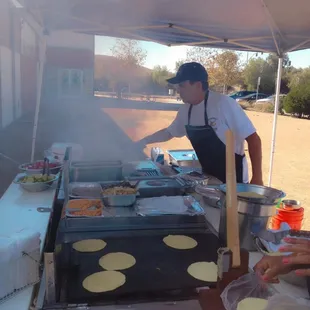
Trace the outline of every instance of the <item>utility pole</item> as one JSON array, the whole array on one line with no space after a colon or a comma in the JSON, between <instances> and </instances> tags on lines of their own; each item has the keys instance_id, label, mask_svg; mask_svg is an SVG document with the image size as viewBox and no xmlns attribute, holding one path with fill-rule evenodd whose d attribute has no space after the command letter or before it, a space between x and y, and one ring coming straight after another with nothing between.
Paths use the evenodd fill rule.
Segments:
<instances>
[{"instance_id":1,"label":"utility pole","mask_svg":"<svg viewBox=\"0 0 310 310\"><path fill-rule=\"evenodd\" d=\"M261 82L261 78L259 75L257 82L256 98L256 102L258 99L258 95L260 83Z\"/></svg>"}]
</instances>

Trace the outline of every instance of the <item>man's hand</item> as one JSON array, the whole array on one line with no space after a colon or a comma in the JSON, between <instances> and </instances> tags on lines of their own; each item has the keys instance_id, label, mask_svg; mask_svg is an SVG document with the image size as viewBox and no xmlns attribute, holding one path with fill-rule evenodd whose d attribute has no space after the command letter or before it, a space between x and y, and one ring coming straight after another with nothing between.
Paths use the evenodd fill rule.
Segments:
<instances>
[{"instance_id":1,"label":"man's hand","mask_svg":"<svg viewBox=\"0 0 310 310\"><path fill-rule=\"evenodd\" d=\"M306 239L288 238L284 238L284 241L289 244L284 246L279 249L280 252L292 252L293 255L285 257L282 259L283 264L290 266L294 266L295 271L296 275L303 276L310 276L310 269L306 267L310 267L310 240Z\"/></svg>"},{"instance_id":2,"label":"man's hand","mask_svg":"<svg viewBox=\"0 0 310 310\"><path fill-rule=\"evenodd\" d=\"M146 148L146 144L144 140L145 139L140 139L142 140L135 141L134 144L134 148L136 148L138 150L142 150L142 151Z\"/></svg>"},{"instance_id":3,"label":"man's hand","mask_svg":"<svg viewBox=\"0 0 310 310\"><path fill-rule=\"evenodd\" d=\"M254 269L265 282L274 283L278 283L279 281L277 277L278 275L283 274L289 273L292 269L290 265L283 264L282 259L283 261L283 256L265 256L258 262L254 268Z\"/></svg>"},{"instance_id":4,"label":"man's hand","mask_svg":"<svg viewBox=\"0 0 310 310\"><path fill-rule=\"evenodd\" d=\"M261 178L257 178L254 176L253 176L250 183L252 184L259 185L263 186L264 184L263 185L263 180Z\"/></svg>"}]
</instances>

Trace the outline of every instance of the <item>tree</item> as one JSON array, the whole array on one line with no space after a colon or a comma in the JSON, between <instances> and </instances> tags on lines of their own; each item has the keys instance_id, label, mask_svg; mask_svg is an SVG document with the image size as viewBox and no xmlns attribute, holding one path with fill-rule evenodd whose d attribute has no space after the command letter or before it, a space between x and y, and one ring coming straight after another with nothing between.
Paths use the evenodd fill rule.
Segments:
<instances>
[{"instance_id":1,"label":"tree","mask_svg":"<svg viewBox=\"0 0 310 310\"><path fill-rule=\"evenodd\" d=\"M212 86L224 86L224 90L229 86L235 85L235 83L239 82L241 68L241 64L239 54L233 51L213 49L202 47L192 47L187 50L187 61L193 61L201 63L205 67L208 72L209 76L209 84Z\"/></svg>"},{"instance_id":2,"label":"tree","mask_svg":"<svg viewBox=\"0 0 310 310\"><path fill-rule=\"evenodd\" d=\"M308 115L310 115L310 85L302 83L297 85L293 87L285 99L284 103L284 107L285 111L289 113L293 113L298 115L298 117L302 117L303 114Z\"/></svg>"},{"instance_id":3,"label":"tree","mask_svg":"<svg viewBox=\"0 0 310 310\"><path fill-rule=\"evenodd\" d=\"M173 76L173 75L167 68L166 66L160 66L158 65L154 67L151 75L154 83L159 85L163 87L167 86L167 81L165 81Z\"/></svg>"},{"instance_id":4,"label":"tree","mask_svg":"<svg viewBox=\"0 0 310 310\"><path fill-rule=\"evenodd\" d=\"M251 59L244 69L243 74L244 78L244 82L248 90L256 90L257 86L258 78L261 77L260 87L259 91L267 94L271 94L274 92L275 86L274 73L272 68L267 61L261 58L257 58L255 59Z\"/></svg>"},{"instance_id":5,"label":"tree","mask_svg":"<svg viewBox=\"0 0 310 310\"><path fill-rule=\"evenodd\" d=\"M241 73L241 65L240 58L238 54L232 51L222 51L224 52L219 52L212 57L209 62L208 67L209 79L209 83L212 85L224 86L224 90L229 86L235 85L239 80Z\"/></svg>"},{"instance_id":6,"label":"tree","mask_svg":"<svg viewBox=\"0 0 310 310\"><path fill-rule=\"evenodd\" d=\"M153 84L153 91L157 93L163 93L163 91L167 89L168 83L167 84L167 79L171 78L173 75L167 68L166 66L161 66L157 65L159 66L155 66L152 71L151 76Z\"/></svg>"},{"instance_id":7,"label":"tree","mask_svg":"<svg viewBox=\"0 0 310 310\"><path fill-rule=\"evenodd\" d=\"M278 68L278 62L279 58L276 54L272 53L270 53L267 58L266 60L269 65L271 66L272 70L274 73L276 79L276 76ZM283 57L283 67L285 72L285 69L290 67L290 63L289 59L288 54L284 54Z\"/></svg>"},{"instance_id":8,"label":"tree","mask_svg":"<svg viewBox=\"0 0 310 310\"><path fill-rule=\"evenodd\" d=\"M178 60L175 64L175 72L177 72L181 65L187 62L185 61L187 60Z\"/></svg>"},{"instance_id":9,"label":"tree","mask_svg":"<svg viewBox=\"0 0 310 310\"><path fill-rule=\"evenodd\" d=\"M137 66L141 66L143 65L145 61L147 56L147 52L141 48L140 44L139 42L135 40L125 39L117 39L115 44L111 49L112 55L122 61L125 65L133 67Z\"/></svg>"},{"instance_id":10,"label":"tree","mask_svg":"<svg viewBox=\"0 0 310 310\"><path fill-rule=\"evenodd\" d=\"M145 61L147 56L147 52L141 48L139 42L135 40L125 39L117 39L115 45L112 47L111 51L114 57L118 58L122 63L124 69L122 73L121 81L117 82L126 82L128 85L128 89L130 93L130 85L132 78L132 76L138 67L143 65Z\"/></svg>"},{"instance_id":11,"label":"tree","mask_svg":"<svg viewBox=\"0 0 310 310\"><path fill-rule=\"evenodd\" d=\"M186 61L189 62L197 62L201 64L206 68L208 69L210 63L215 55L217 55L217 50L203 47L192 47L188 49L186 55Z\"/></svg>"},{"instance_id":12,"label":"tree","mask_svg":"<svg viewBox=\"0 0 310 310\"><path fill-rule=\"evenodd\" d=\"M301 69L296 69L294 68L289 72L287 74L289 82L288 83L290 90L300 84L310 84L310 66L309 68Z\"/></svg>"},{"instance_id":13,"label":"tree","mask_svg":"<svg viewBox=\"0 0 310 310\"><path fill-rule=\"evenodd\" d=\"M278 56L274 54L269 54L265 61L263 58L251 59L245 67L243 76L245 84L249 90L256 90L257 86L258 77L261 77L261 82L260 86L259 91L267 94L271 94L275 92L276 81L277 77L278 63ZM286 93L288 92L288 78L287 73L291 70L289 58L286 53L283 57L283 71L281 79L281 92Z\"/></svg>"}]
</instances>

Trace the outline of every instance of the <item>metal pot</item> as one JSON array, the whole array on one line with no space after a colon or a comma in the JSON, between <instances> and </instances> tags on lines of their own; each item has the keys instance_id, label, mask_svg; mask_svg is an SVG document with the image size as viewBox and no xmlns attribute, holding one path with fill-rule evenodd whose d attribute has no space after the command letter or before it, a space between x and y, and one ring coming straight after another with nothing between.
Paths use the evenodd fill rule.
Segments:
<instances>
[{"instance_id":1,"label":"metal pot","mask_svg":"<svg viewBox=\"0 0 310 310\"><path fill-rule=\"evenodd\" d=\"M277 199L280 193L282 197L285 193L275 190L279 193L271 198L265 198L270 204L264 204L255 202L251 199L241 199L239 196L237 202L239 228L240 246L250 251L256 250L253 239L252 234L257 233L264 228L265 230L270 217L276 214ZM226 219L226 186L221 185L216 188L209 188L206 186L199 184L195 187L196 193L200 194L205 202L211 206L221 208L219 235L224 247L227 240ZM248 184L237 184L237 191L252 191L252 186L245 186ZM257 189L257 185L253 187ZM274 201L274 204L269 202Z\"/></svg>"},{"instance_id":2,"label":"metal pot","mask_svg":"<svg viewBox=\"0 0 310 310\"><path fill-rule=\"evenodd\" d=\"M242 200L258 204L262 204L266 205L271 204L276 204L283 199L286 195L285 193L279 190L269 187L256 185L252 184L248 184L238 183L237 186L237 196L239 191L240 192L251 192L256 193L263 196L262 198L258 198L248 197L247 198L243 197L238 197L238 200ZM222 192L226 193L226 184L223 184L219 186L219 188Z\"/></svg>"},{"instance_id":3,"label":"metal pot","mask_svg":"<svg viewBox=\"0 0 310 310\"><path fill-rule=\"evenodd\" d=\"M250 198L238 197L238 213L249 214L253 216L271 216L275 214L275 211L270 211L272 207L278 204L279 200L282 200L286 195L285 193L276 189L271 188L262 186L247 184L237 184L237 192L254 192L266 196L263 198ZM226 195L226 184L222 184L216 187L209 187L203 184L198 184L195 188L195 192L202 196L204 201L208 204L213 207L219 207L220 200Z\"/></svg>"}]
</instances>

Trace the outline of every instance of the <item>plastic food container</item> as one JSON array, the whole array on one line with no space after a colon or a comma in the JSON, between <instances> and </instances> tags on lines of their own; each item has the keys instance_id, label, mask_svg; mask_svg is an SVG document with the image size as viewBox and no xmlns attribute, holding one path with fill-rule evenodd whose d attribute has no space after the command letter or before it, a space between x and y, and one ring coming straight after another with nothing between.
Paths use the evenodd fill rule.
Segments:
<instances>
[{"instance_id":1,"label":"plastic food container","mask_svg":"<svg viewBox=\"0 0 310 310\"><path fill-rule=\"evenodd\" d=\"M19 169L25 173L29 175L36 174L42 174L43 172L43 167L44 161L42 160L31 163L26 163L19 166ZM61 170L62 166L63 165L59 162L50 162L49 165L49 170L51 174L56 174ZM42 162L42 168L37 169L29 167L37 164L41 164Z\"/></svg>"},{"instance_id":2,"label":"plastic food container","mask_svg":"<svg viewBox=\"0 0 310 310\"><path fill-rule=\"evenodd\" d=\"M132 194L128 195L103 195L102 198L104 205L106 205L110 207L129 207L135 204L137 198L137 194Z\"/></svg>"},{"instance_id":3,"label":"plastic food container","mask_svg":"<svg viewBox=\"0 0 310 310\"><path fill-rule=\"evenodd\" d=\"M101 193L102 189L100 183L74 182L69 184L69 197L75 199L100 199L101 197Z\"/></svg>"}]
</instances>

